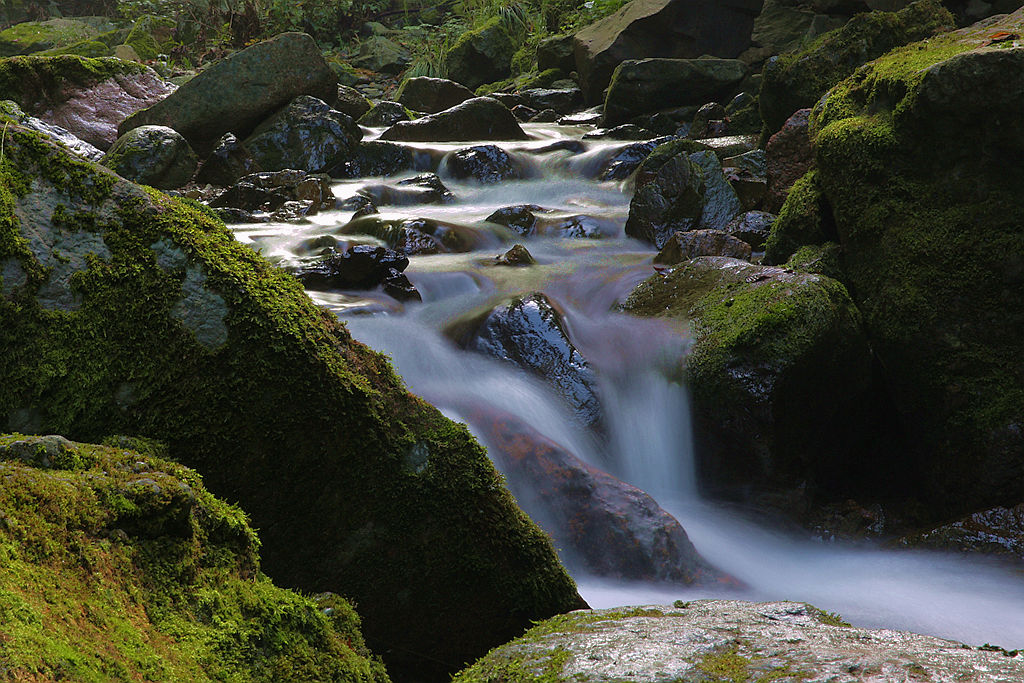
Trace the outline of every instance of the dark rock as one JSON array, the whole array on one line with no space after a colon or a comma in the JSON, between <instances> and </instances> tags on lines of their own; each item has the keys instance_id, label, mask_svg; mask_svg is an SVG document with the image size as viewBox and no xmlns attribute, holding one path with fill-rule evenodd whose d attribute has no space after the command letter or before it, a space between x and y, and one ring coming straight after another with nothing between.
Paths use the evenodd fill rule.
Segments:
<instances>
[{"instance_id":1,"label":"dark rock","mask_svg":"<svg viewBox=\"0 0 1024 683\"><path fill-rule=\"evenodd\" d=\"M813 164L813 158L809 135L809 123L810 109L801 109L793 114L785 123L780 130L771 137L765 151L768 189L765 206L768 211L779 212L790 189L797 180L806 174Z\"/></svg>"},{"instance_id":2,"label":"dark rock","mask_svg":"<svg viewBox=\"0 0 1024 683\"><path fill-rule=\"evenodd\" d=\"M701 229L721 230L734 218L743 211L743 206L729 181L725 178L721 164L716 153L710 149L690 153L689 159L702 168L704 184L703 207L700 223Z\"/></svg>"},{"instance_id":3,"label":"dark rock","mask_svg":"<svg viewBox=\"0 0 1024 683\"><path fill-rule=\"evenodd\" d=\"M461 84L446 79L423 77L415 77L407 80L400 86L395 99L404 106L414 111L432 114L448 109L474 97L474 93Z\"/></svg>"},{"instance_id":4,"label":"dark rock","mask_svg":"<svg viewBox=\"0 0 1024 683\"><path fill-rule=\"evenodd\" d=\"M512 266L524 266L535 265L536 261L524 245L516 244L506 252L495 259L495 265Z\"/></svg>"},{"instance_id":5,"label":"dark rock","mask_svg":"<svg viewBox=\"0 0 1024 683\"><path fill-rule=\"evenodd\" d=\"M311 96L300 96L283 109L261 123L242 144L262 169L273 171L296 169L314 173L327 171L345 161L352 155L362 136L362 131L348 116L330 108L326 103Z\"/></svg>"},{"instance_id":6,"label":"dark rock","mask_svg":"<svg viewBox=\"0 0 1024 683\"><path fill-rule=\"evenodd\" d=\"M356 235L362 234L371 236L381 240L392 249L408 255L431 254L455 252L465 252L484 247L486 243L480 234L473 230L457 224L423 218L387 219L372 215L354 219L339 229L340 234Z\"/></svg>"},{"instance_id":7,"label":"dark rock","mask_svg":"<svg viewBox=\"0 0 1024 683\"><path fill-rule=\"evenodd\" d=\"M545 109L534 115L530 120L530 122L541 123L552 123L557 121L561 115L553 109Z\"/></svg>"},{"instance_id":8,"label":"dark rock","mask_svg":"<svg viewBox=\"0 0 1024 683\"><path fill-rule=\"evenodd\" d=\"M549 69L558 69L565 73L570 73L576 69L574 50L574 39L572 35L556 35L543 38L537 46L537 63L539 71L545 71Z\"/></svg>"},{"instance_id":9,"label":"dark rock","mask_svg":"<svg viewBox=\"0 0 1024 683\"><path fill-rule=\"evenodd\" d=\"M767 178L763 175L758 175L746 168L723 167L723 173L738 197L744 209L750 210L760 207L767 193Z\"/></svg>"},{"instance_id":10,"label":"dark rock","mask_svg":"<svg viewBox=\"0 0 1024 683\"><path fill-rule=\"evenodd\" d=\"M630 123L646 128L659 135L677 135L681 136L688 132L689 128L689 122L681 123L675 117L663 112L655 112L657 113L638 116L631 119ZM680 127L685 127L684 131L680 132Z\"/></svg>"},{"instance_id":11,"label":"dark rock","mask_svg":"<svg viewBox=\"0 0 1024 683\"><path fill-rule=\"evenodd\" d=\"M605 102L603 122L605 126L613 126L628 122L636 116L667 108L688 105L700 106L708 102L730 96L747 74L747 66L739 60L727 59L641 59L624 61L616 68Z\"/></svg>"},{"instance_id":12,"label":"dark rock","mask_svg":"<svg viewBox=\"0 0 1024 683\"><path fill-rule=\"evenodd\" d=\"M141 125L165 125L181 133L201 155L206 154L224 133L232 132L241 138L248 136L262 121L301 95L310 95L324 101L332 101L337 95L337 80L311 37L301 33L284 33L233 54L200 73L163 100L123 121L118 129L121 134Z\"/></svg>"},{"instance_id":13,"label":"dark rock","mask_svg":"<svg viewBox=\"0 0 1024 683\"><path fill-rule=\"evenodd\" d=\"M585 144L578 140L568 139L562 139L541 147L534 147L529 149L521 150L525 153L536 155L548 154L554 152L564 151L575 155L584 152L587 148Z\"/></svg>"},{"instance_id":14,"label":"dark rock","mask_svg":"<svg viewBox=\"0 0 1024 683\"><path fill-rule=\"evenodd\" d=\"M472 179L484 184L492 184L525 177L523 166L505 151L494 145L481 145L451 152L442 160L441 171L457 179Z\"/></svg>"},{"instance_id":15,"label":"dark rock","mask_svg":"<svg viewBox=\"0 0 1024 683\"><path fill-rule=\"evenodd\" d=\"M371 127L389 127L400 121L408 121L412 119L409 113L403 105L397 102L389 101L381 101L374 106L357 120L360 125Z\"/></svg>"},{"instance_id":16,"label":"dark rock","mask_svg":"<svg viewBox=\"0 0 1024 683\"><path fill-rule=\"evenodd\" d=\"M384 177L398 174L415 169L420 166L417 162L417 156L411 148L393 143L374 140L360 142L351 158L330 172L333 177L343 178Z\"/></svg>"},{"instance_id":17,"label":"dark rock","mask_svg":"<svg viewBox=\"0 0 1024 683\"><path fill-rule=\"evenodd\" d=\"M219 186L230 186L243 176L258 172L263 170L244 146L237 139L233 134L227 133L220 139L210 155L203 163L197 176L197 181L201 183L207 183Z\"/></svg>"},{"instance_id":18,"label":"dark rock","mask_svg":"<svg viewBox=\"0 0 1024 683\"><path fill-rule=\"evenodd\" d=\"M544 294L535 293L494 309L483 321L473 337L465 343L465 348L508 362L545 379L572 410L575 417L585 427L598 427L601 421L601 407L597 392L597 378L587 362L569 339L561 313Z\"/></svg>"},{"instance_id":19,"label":"dark rock","mask_svg":"<svg viewBox=\"0 0 1024 683\"><path fill-rule=\"evenodd\" d=\"M358 54L352 61L353 65L367 70L395 76L405 70L412 63L412 56L409 51L399 44L381 35L373 35L364 40L360 41Z\"/></svg>"},{"instance_id":20,"label":"dark rock","mask_svg":"<svg viewBox=\"0 0 1024 683\"><path fill-rule=\"evenodd\" d=\"M659 146L670 141L671 137L663 137L628 145L614 152L607 160L602 163L598 172L598 179L603 181L624 180L634 173L645 159Z\"/></svg>"},{"instance_id":21,"label":"dark rock","mask_svg":"<svg viewBox=\"0 0 1024 683\"><path fill-rule=\"evenodd\" d=\"M386 291L398 293L401 300L419 299L418 293L402 272L410 264L407 256L387 248L363 245L350 246L343 254L333 250L312 264L302 266L296 274L305 287L311 289L370 289L383 285Z\"/></svg>"},{"instance_id":22,"label":"dark rock","mask_svg":"<svg viewBox=\"0 0 1024 683\"><path fill-rule=\"evenodd\" d=\"M310 213L315 213L320 209L333 208L336 200L331 189L330 178L325 175L314 175L296 170L286 170L278 172L262 172L242 177L233 185L211 201L210 206L216 208L231 208L249 211L273 212L284 206L286 202L293 201L306 202Z\"/></svg>"},{"instance_id":23,"label":"dark rock","mask_svg":"<svg viewBox=\"0 0 1024 683\"><path fill-rule=\"evenodd\" d=\"M505 25L500 17L495 17L476 29L463 33L444 57L444 62L448 76L470 89L475 89L482 85L499 81L509 76L511 72L510 65L516 46Z\"/></svg>"},{"instance_id":24,"label":"dark rock","mask_svg":"<svg viewBox=\"0 0 1024 683\"><path fill-rule=\"evenodd\" d=\"M692 230L685 232L675 232L654 258L655 264L673 265L702 256L716 256L729 257L749 261L752 253L751 245L722 231L716 230Z\"/></svg>"},{"instance_id":25,"label":"dark rock","mask_svg":"<svg viewBox=\"0 0 1024 683\"><path fill-rule=\"evenodd\" d=\"M371 109L372 105L369 100L365 97L356 89L345 85L338 85L337 91L337 95L333 103L333 108L343 113L357 121Z\"/></svg>"},{"instance_id":26,"label":"dark rock","mask_svg":"<svg viewBox=\"0 0 1024 683\"><path fill-rule=\"evenodd\" d=\"M506 226L523 236L528 236L535 233L537 222L537 212L545 211L542 207L535 205L518 205L498 209L485 219L486 221Z\"/></svg>"},{"instance_id":27,"label":"dark rock","mask_svg":"<svg viewBox=\"0 0 1024 683\"><path fill-rule=\"evenodd\" d=\"M817 171L811 171L796 182L790 190L765 244L765 263L770 264L780 264L785 262L801 247L807 245L819 245L838 238L829 202L822 190Z\"/></svg>"},{"instance_id":28,"label":"dark rock","mask_svg":"<svg viewBox=\"0 0 1024 683\"><path fill-rule=\"evenodd\" d=\"M711 102L701 106L696 113L689 129L688 136L695 139L711 137L717 137L718 130L715 124L719 124L725 119L726 115L725 107L717 102Z\"/></svg>"},{"instance_id":29,"label":"dark rock","mask_svg":"<svg viewBox=\"0 0 1024 683\"><path fill-rule=\"evenodd\" d=\"M687 231L701 226L704 209L705 177L701 167L691 160L684 145L670 142L656 148L643 162L636 173L634 195L630 203L629 214L625 227L625 234L650 243L660 250L675 231Z\"/></svg>"},{"instance_id":30,"label":"dark rock","mask_svg":"<svg viewBox=\"0 0 1024 683\"><path fill-rule=\"evenodd\" d=\"M493 98L479 97L464 102L440 113L429 115L413 121L401 121L382 133L381 140L418 141L428 142L437 141L517 140L527 139L526 135L509 110Z\"/></svg>"},{"instance_id":31,"label":"dark rock","mask_svg":"<svg viewBox=\"0 0 1024 683\"><path fill-rule=\"evenodd\" d=\"M195 174L198 164L198 158L186 140L174 130L160 126L143 126L130 131L118 139L103 158L101 163L127 179L161 189L174 189L185 185Z\"/></svg>"},{"instance_id":32,"label":"dark rock","mask_svg":"<svg viewBox=\"0 0 1024 683\"><path fill-rule=\"evenodd\" d=\"M528 122L539 113L536 110L520 104L511 108L511 111L518 121L523 122Z\"/></svg>"},{"instance_id":33,"label":"dark rock","mask_svg":"<svg viewBox=\"0 0 1024 683\"><path fill-rule=\"evenodd\" d=\"M551 109L559 113L559 116L567 114L573 111L583 103L582 93L578 88L564 89L554 89L536 88L521 90L517 93L520 103L532 108L539 110Z\"/></svg>"},{"instance_id":34,"label":"dark rock","mask_svg":"<svg viewBox=\"0 0 1024 683\"><path fill-rule=\"evenodd\" d=\"M368 198L377 206L446 203L453 201L454 197L436 174L430 173L425 173L391 183L385 183L365 186L359 190L359 194Z\"/></svg>"},{"instance_id":35,"label":"dark rock","mask_svg":"<svg viewBox=\"0 0 1024 683\"><path fill-rule=\"evenodd\" d=\"M770 213L761 211L749 211L738 216L729 223L723 230L729 234L744 241L756 250L762 249L777 216Z\"/></svg>"}]
</instances>

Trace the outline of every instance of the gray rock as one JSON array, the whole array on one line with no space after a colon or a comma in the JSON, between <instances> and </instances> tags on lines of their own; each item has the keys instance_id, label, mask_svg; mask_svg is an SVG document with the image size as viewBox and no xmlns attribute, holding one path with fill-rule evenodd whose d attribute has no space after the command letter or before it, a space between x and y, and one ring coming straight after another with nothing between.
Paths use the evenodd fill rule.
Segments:
<instances>
[{"instance_id":1,"label":"gray rock","mask_svg":"<svg viewBox=\"0 0 1024 683\"><path fill-rule=\"evenodd\" d=\"M357 120L370 110L372 106L369 100L365 97L357 90L349 86L339 84L336 97L333 103L333 108Z\"/></svg>"},{"instance_id":2,"label":"gray rock","mask_svg":"<svg viewBox=\"0 0 1024 683\"><path fill-rule=\"evenodd\" d=\"M333 177L344 178L385 177L422 167L424 164L417 164L417 155L411 148L389 142L374 140L372 141L361 141L350 159L330 171Z\"/></svg>"},{"instance_id":3,"label":"gray rock","mask_svg":"<svg viewBox=\"0 0 1024 683\"><path fill-rule=\"evenodd\" d=\"M185 138L172 129L164 126L140 126L129 131L118 139L103 158L101 163L129 180L166 190L179 188L188 183L195 174L198 166L198 158Z\"/></svg>"},{"instance_id":4,"label":"gray rock","mask_svg":"<svg viewBox=\"0 0 1024 683\"><path fill-rule=\"evenodd\" d=\"M473 92L459 83L447 79L424 77L415 77L407 80L400 86L395 99L404 106L416 112L435 113L448 109L474 97Z\"/></svg>"},{"instance_id":5,"label":"gray rock","mask_svg":"<svg viewBox=\"0 0 1024 683\"><path fill-rule=\"evenodd\" d=\"M494 145L480 145L451 152L442 160L441 171L457 179L472 179L484 184L492 184L524 177L524 170L522 165L504 150Z\"/></svg>"},{"instance_id":6,"label":"gray rock","mask_svg":"<svg viewBox=\"0 0 1024 683\"><path fill-rule=\"evenodd\" d=\"M381 140L434 142L447 141L508 140L523 140L528 138L509 109L493 98L487 97L478 97L466 101L447 110L411 121L398 122L382 134Z\"/></svg>"},{"instance_id":7,"label":"gray rock","mask_svg":"<svg viewBox=\"0 0 1024 683\"><path fill-rule=\"evenodd\" d=\"M263 170L242 143L231 133L227 133L218 142L209 156L203 163L197 175L197 182L210 184L218 186L230 186L240 178Z\"/></svg>"},{"instance_id":8,"label":"gray rock","mask_svg":"<svg viewBox=\"0 0 1024 683\"><path fill-rule=\"evenodd\" d=\"M310 96L299 96L283 109L259 125L243 144L257 164L266 171L294 169L315 173L326 171L342 163L352 155L362 136L362 131L348 116L330 108L325 102Z\"/></svg>"},{"instance_id":9,"label":"gray rock","mask_svg":"<svg viewBox=\"0 0 1024 683\"><path fill-rule=\"evenodd\" d=\"M609 156L601 162L597 175L598 179L603 181L616 180L624 180L634 173L642 163L657 147L670 141L671 137L664 136L643 142L627 145L619 149L610 151Z\"/></svg>"},{"instance_id":10,"label":"gray rock","mask_svg":"<svg viewBox=\"0 0 1024 683\"><path fill-rule=\"evenodd\" d=\"M381 35L373 35L361 42L358 56L351 61L354 65L361 68L394 76L401 72L411 64L412 57L409 51L397 43Z\"/></svg>"},{"instance_id":11,"label":"gray rock","mask_svg":"<svg viewBox=\"0 0 1024 683\"><path fill-rule=\"evenodd\" d=\"M721 164L716 154L712 151L702 151L689 154L690 160L702 168L704 183L704 200L703 209L699 225L702 229L713 230L722 230L735 217L743 211L743 206L735 191L723 174Z\"/></svg>"},{"instance_id":12,"label":"gray rock","mask_svg":"<svg viewBox=\"0 0 1024 683\"><path fill-rule=\"evenodd\" d=\"M776 218L774 214L762 211L748 211L736 217L724 228L725 232L747 243L754 249L759 250L763 248Z\"/></svg>"},{"instance_id":13,"label":"gray rock","mask_svg":"<svg viewBox=\"0 0 1024 683\"><path fill-rule=\"evenodd\" d=\"M224 298L206 283L207 276L200 266L191 266L186 269L185 277L182 287L182 296L171 309L170 316L192 331L199 343L205 347L212 350L221 347L228 339L228 330L225 320L229 310Z\"/></svg>"},{"instance_id":14,"label":"gray rock","mask_svg":"<svg viewBox=\"0 0 1024 683\"><path fill-rule=\"evenodd\" d=\"M629 213L625 227L625 234L651 243L660 250L675 231L687 231L696 228L702 224L704 213L705 175L701 167L694 162L679 143L670 142L657 148L641 165L636 174L636 189L630 203Z\"/></svg>"},{"instance_id":15,"label":"gray rock","mask_svg":"<svg viewBox=\"0 0 1024 683\"><path fill-rule=\"evenodd\" d=\"M703 256L721 256L749 260L752 252L751 245L722 231L714 230L692 230L685 232L675 232L654 259L656 264L674 265L687 260Z\"/></svg>"}]
</instances>

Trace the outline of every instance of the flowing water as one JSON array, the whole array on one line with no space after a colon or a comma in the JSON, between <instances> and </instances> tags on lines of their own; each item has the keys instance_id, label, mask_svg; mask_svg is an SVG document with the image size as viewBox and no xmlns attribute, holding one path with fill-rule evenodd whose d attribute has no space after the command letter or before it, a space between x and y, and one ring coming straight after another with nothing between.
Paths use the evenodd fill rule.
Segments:
<instances>
[{"instance_id":1,"label":"flowing water","mask_svg":"<svg viewBox=\"0 0 1024 683\"><path fill-rule=\"evenodd\" d=\"M885 550L812 541L700 498L696 490L687 393L677 379L689 343L683 330L661 321L636 319L615 312L615 305L652 272L650 248L622 234L631 189L624 183L586 180L622 143L586 141L587 151L534 153L557 139L580 136L584 129L533 124L529 143L497 143L523 162L531 178L489 186L445 178L443 154L470 144L418 144L422 166L437 169L457 200L453 204L400 206L397 215L438 219L468 225L479 233L481 247L471 253L412 257L406 273L424 298L422 303L400 304L378 292L309 292L315 301L344 318L355 337L390 356L409 388L482 436L472 419L482 405L515 416L578 457L648 492L681 522L699 552L713 564L739 579L746 588L729 590L624 583L585 575L565 556L587 602L596 607L671 602L675 600L725 596L753 600L786 599L805 601L839 614L856 625L902 629L948 637L975 644L992 643L1011 649L1024 647L1024 572L993 561L934 553ZM515 296L542 291L563 310L570 336L596 372L605 422L600 437L581 426L547 383L509 364L460 349L446 334L451 325ZM287 262L315 254L314 238L335 234L351 214L333 210L319 214L304 224L239 225L236 234L272 259ZM542 237L524 238L480 222L496 208L527 203L591 217L601 239ZM492 261L515 241L526 245L539 265L528 268L494 266ZM334 194L344 199L378 178L337 183Z\"/></svg>"}]
</instances>

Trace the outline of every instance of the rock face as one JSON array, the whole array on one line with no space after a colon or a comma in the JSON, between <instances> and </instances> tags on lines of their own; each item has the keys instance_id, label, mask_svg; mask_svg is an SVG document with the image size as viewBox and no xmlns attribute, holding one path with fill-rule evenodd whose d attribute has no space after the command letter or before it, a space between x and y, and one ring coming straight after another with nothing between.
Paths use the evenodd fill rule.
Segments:
<instances>
[{"instance_id":1,"label":"rock face","mask_svg":"<svg viewBox=\"0 0 1024 683\"><path fill-rule=\"evenodd\" d=\"M974 513L954 522L926 531L906 536L897 541L897 546L913 548L929 548L947 551L980 553L1005 556L1017 560L1024 559L1024 503L1011 508L998 507Z\"/></svg>"},{"instance_id":2,"label":"rock face","mask_svg":"<svg viewBox=\"0 0 1024 683\"><path fill-rule=\"evenodd\" d=\"M196 173L198 158L185 139L174 130L160 126L143 126L130 131L118 139L103 158L101 163L127 179L161 189L174 189L185 185Z\"/></svg>"},{"instance_id":3,"label":"rock face","mask_svg":"<svg viewBox=\"0 0 1024 683\"><path fill-rule=\"evenodd\" d=\"M762 0L634 0L612 15L589 26L575 34L575 58L583 92L588 103L599 103L616 67L626 59L662 58L688 59L706 55L729 58L735 58L749 46L753 22L761 10Z\"/></svg>"},{"instance_id":4,"label":"rock face","mask_svg":"<svg viewBox=\"0 0 1024 683\"><path fill-rule=\"evenodd\" d=\"M4 647L4 671L13 678L108 680L114 670L117 678L159 681L209 681L235 678L268 682L283 679L389 681L382 664L370 657L359 631L359 619L349 604L338 596L303 597L275 586L260 570L259 542L243 511L212 496L197 473L162 457L160 444L144 439L113 438L106 446L76 443L58 436L0 435L0 553L0 587L6 608L2 626L8 641L32 647ZM229 656L223 650L224 642L232 642Z\"/></svg>"},{"instance_id":5,"label":"rock face","mask_svg":"<svg viewBox=\"0 0 1024 683\"><path fill-rule=\"evenodd\" d=\"M731 97L733 91L746 75L747 65L736 59L639 59L623 61L613 72L605 101L603 125L610 127L626 123L638 115L675 107L690 105L700 106L708 102Z\"/></svg>"},{"instance_id":6,"label":"rock face","mask_svg":"<svg viewBox=\"0 0 1024 683\"><path fill-rule=\"evenodd\" d=\"M168 455L202 471L211 490L243 504L263 534L264 567L276 582L308 591L337 590L359 602L368 642L397 676L440 680L464 662L515 636L532 621L582 605L545 535L518 510L483 451L469 433L405 390L383 357L352 340L336 318L314 307L297 281L239 243L209 212L133 185L101 167L78 161L15 125L7 130L0 196L0 320L0 377L0 420L9 430L97 438L107 433L141 433L168 443Z\"/></svg>"},{"instance_id":7,"label":"rock face","mask_svg":"<svg viewBox=\"0 0 1024 683\"><path fill-rule=\"evenodd\" d=\"M528 138L510 111L498 101L489 97L478 97L466 101L447 110L411 121L398 122L381 135L381 140L432 142L453 141L501 140L522 140Z\"/></svg>"},{"instance_id":8,"label":"rock face","mask_svg":"<svg viewBox=\"0 0 1024 683\"><path fill-rule=\"evenodd\" d=\"M495 17L477 29L463 33L443 58L448 77L470 89L475 89L479 86L501 80L509 76L511 72L510 65L516 46L513 40L500 17Z\"/></svg>"},{"instance_id":9,"label":"rock face","mask_svg":"<svg viewBox=\"0 0 1024 683\"><path fill-rule=\"evenodd\" d=\"M637 170L635 178L636 188L630 203L629 215L625 227L625 234L651 243L661 249L674 232L694 229L699 226L704 206L705 179L702 169L689 158L685 144L667 143L653 151Z\"/></svg>"},{"instance_id":10,"label":"rock face","mask_svg":"<svg viewBox=\"0 0 1024 683\"><path fill-rule=\"evenodd\" d=\"M649 495L583 462L514 417L505 415L484 415L479 413L470 416L483 432L483 439L492 458L510 483L510 487L520 505L549 532L569 563L592 575L628 580L691 584L707 584L726 578L700 557L677 520L660 508Z\"/></svg>"},{"instance_id":11,"label":"rock face","mask_svg":"<svg viewBox=\"0 0 1024 683\"><path fill-rule=\"evenodd\" d=\"M172 95L152 106L129 117L119 127L120 134L140 125L162 125L170 127L181 133L200 154L205 154L224 133L231 132L241 138L249 135L258 124L300 95L310 95L326 102L333 101L337 95L337 80L311 37L301 33L285 33L230 55L188 81Z\"/></svg>"},{"instance_id":12,"label":"rock face","mask_svg":"<svg viewBox=\"0 0 1024 683\"><path fill-rule=\"evenodd\" d=\"M425 77L415 77L407 80L400 87L396 95L396 100L403 105L416 112L436 113L452 107L474 97L474 93L461 84L445 79Z\"/></svg>"},{"instance_id":13,"label":"rock face","mask_svg":"<svg viewBox=\"0 0 1024 683\"><path fill-rule=\"evenodd\" d=\"M967 512L1024 499L1024 397L1019 332L1024 324L1024 299L1014 294L1024 282L1024 234L1016 217L1024 214L1024 173L1000 162L1024 149L1024 132L1015 113L1024 105L1024 50L997 42L991 37L1024 32L1024 10L897 50L872 63L834 89L811 117L819 184L843 250L842 270L856 297L912 449L925 470L932 508L944 515L955 509Z\"/></svg>"},{"instance_id":14,"label":"rock face","mask_svg":"<svg viewBox=\"0 0 1024 683\"><path fill-rule=\"evenodd\" d=\"M108 149L118 137L118 125L128 115L156 103L174 91L174 86L165 82L150 68L112 58L90 59L67 55L54 57L30 56L0 60L0 92L4 98L15 100L27 113L67 130L79 138L103 150Z\"/></svg>"},{"instance_id":15,"label":"rock face","mask_svg":"<svg viewBox=\"0 0 1024 683\"><path fill-rule=\"evenodd\" d=\"M300 96L259 125L242 144L261 169L268 171L295 169L315 173L327 171L339 165L352 156L362 136L362 131L349 116L330 108L325 102L310 96Z\"/></svg>"},{"instance_id":16,"label":"rock face","mask_svg":"<svg viewBox=\"0 0 1024 683\"><path fill-rule=\"evenodd\" d=\"M805 604L790 602L758 603L718 600L699 600L671 606L620 608L573 612L542 623L518 639L494 651L456 677L453 683L491 683L534 680L580 683L614 681L644 683L659 681L774 681L799 680L850 683L863 680L894 681L920 680L1001 683L1024 678L1024 655L1009 656L930 636L890 630L872 630L848 626L835 616Z\"/></svg>"},{"instance_id":17,"label":"rock face","mask_svg":"<svg viewBox=\"0 0 1024 683\"><path fill-rule=\"evenodd\" d=\"M864 423L860 421L871 387L871 356L857 310L843 286L830 278L751 264L730 258L702 257L687 262L666 276L656 275L643 282L629 297L623 309L637 315L675 319L688 323L695 342L685 370L693 396L699 475L704 483L719 492L733 493L745 486L758 490L803 482L833 484L836 477L855 477L857 458L869 459L854 437Z\"/></svg>"}]
</instances>

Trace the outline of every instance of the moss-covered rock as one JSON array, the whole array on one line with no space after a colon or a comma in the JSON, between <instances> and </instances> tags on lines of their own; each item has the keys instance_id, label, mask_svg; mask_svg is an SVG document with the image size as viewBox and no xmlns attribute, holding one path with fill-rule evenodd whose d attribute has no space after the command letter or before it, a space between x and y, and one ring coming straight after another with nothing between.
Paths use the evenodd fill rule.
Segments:
<instances>
[{"instance_id":1,"label":"moss-covered rock","mask_svg":"<svg viewBox=\"0 0 1024 683\"><path fill-rule=\"evenodd\" d=\"M118 139L100 162L125 178L161 189L175 189L183 186L194 176L198 165L198 158L187 142L181 135L169 128L160 126L143 126L129 131Z\"/></svg>"},{"instance_id":2,"label":"moss-covered rock","mask_svg":"<svg viewBox=\"0 0 1024 683\"><path fill-rule=\"evenodd\" d=\"M151 444L115 438L110 446L74 443L57 436L0 435L0 587L0 671L13 680L277 681L281 680L387 682L383 665L369 657L360 633L358 617L346 601L334 597L322 604L275 586L259 569L259 542L242 511L213 497L195 472L149 452L129 451L124 445L159 451Z\"/></svg>"},{"instance_id":3,"label":"moss-covered rock","mask_svg":"<svg viewBox=\"0 0 1024 683\"><path fill-rule=\"evenodd\" d=\"M213 492L244 504L263 533L265 569L276 581L305 590L332 589L358 601L368 642L396 672L436 679L520 632L529 622L582 604L573 583L559 564L547 537L520 512L480 447L465 429L406 391L385 358L354 341L336 318L314 307L297 282L236 241L209 210L136 186L97 166L77 161L37 136L13 126L6 133L0 192L0 377L0 418L11 430L61 433L83 441L111 433L137 434L166 441L170 455L201 471Z\"/></svg>"},{"instance_id":4,"label":"moss-covered rock","mask_svg":"<svg viewBox=\"0 0 1024 683\"><path fill-rule=\"evenodd\" d=\"M819 245L831 239L836 239L830 207L819 186L817 171L812 170L794 184L790 190L779 214L772 227L765 244L765 264L776 265L784 263L803 245Z\"/></svg>"},{"instance_id":5,"label":"moss-covered rock","mask_svg":"<svg viewBox=\"0 0 1024 683\"><path fill-rule=\"evenodd\" d=\"M685 263L666 276L656 275L642 283L623 304L626 311L637 315L668 318L687 324L695 342L685 370L693 396L701 481L721 492L735 493L745 488L761 491L807 483L831 487L844 478L853 479L863 463L850 467L854 457L866 459L852 437L862 425L862 406L871 389L871 357L856 308L842 284L827 277L798 273L790 269L759 266L724 257L701 257Z\"/></svg>"},{"instance_id":6,"label":"moss-covered rock","mask_svg":"<svg viewBox=\"0 0 1024 683\"><path fill-rule=\"evenodd\" d=\"M131 46L142 60L153 60L160 54L166 54L173 48L176 23L172 18L145 15L137 20L126 37L124 38L123 43Z\"/></svg>"},{"instance_id":7,"label":"moss-covered rock","mask_svg":"<svg viewBox=\"0 0 1024 683\"><path fill-rule=\"evenodd\" d=\"M5 99L15 100L26 112L35 113L46 107L65 101L64 91L72 87L81 88L93 85L110 78L144 73L148 69L142 65L110 58L93 59L70 55L52 57L26 56L9 58L0 60L0 89Z\"/></svg>"},{"instance_id":8,"label":"moss-covered rock","mask_svg":"<svg viewBox=\"0 0 1024 683\"><path fill-rule=\"evenodd\" d=\"M1018 295L1024 280L1024 166L1006 161L1024 153L1024 125L1018 113L1024 105L1024 51L999 37L1024 32L1024 10L1002 18L901 48L867 65L831 91L815 109L810 125L818 169L817 183L829 205L843 253L842 266L886 374L899 415L926 472L933 512L940 515L1017 502L1024 497L1024 369L1019 330L1024 329L1024 300Z\"/></svg>"},{"instance_id":9,"label":"moss-covered rock","mask_svg":"<svg viewBox=\"0 0 1024 683\"><path fill-rule=\"evenodd\" d=\"M511 59L517 48L501 16L495 17L476 29L462 34L453 46L444 56L444 66L448 77L472 90L484 84L493 82L508 77L511 73Z\"/></svg>"},{"instance_id":10,"label":"moss-covered rock","mask_svg":"<svg viewBox=\"0 0 1024 683\"><path fill-rule=\"evenodd\" d=\"M899 46L928 37L940 30L955 27L955 19L938 0L918 0L897 12L873 12L857 15L842 27L824 34L805 49L775 57L765 65L759 100L766 136L776 132L791 114L802 108L811 107L827 90L852 73L859 66Z\"/></svg>"},{"instance_id":11,"label":"moss-covered rock","mask_svg":"<svg viewBox=\"0 0 1024 683\"><path fill-rule=\"evenodd\" d=\"M91 39L100 33L93 25L76 19L62 18L55 18L44 21L19 23L0 32L0 57L5 57L29 54L49 49L63 47L82 41Z\"/></svg>"}]
</instances>

